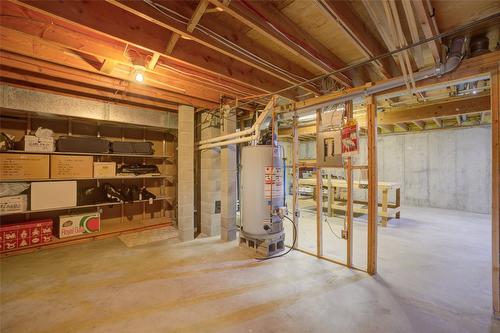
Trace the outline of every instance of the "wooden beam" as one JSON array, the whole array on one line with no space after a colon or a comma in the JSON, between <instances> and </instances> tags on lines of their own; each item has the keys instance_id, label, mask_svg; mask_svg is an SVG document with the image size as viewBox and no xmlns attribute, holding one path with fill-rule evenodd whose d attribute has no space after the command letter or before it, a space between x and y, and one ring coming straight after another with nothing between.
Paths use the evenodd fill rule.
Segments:
<instances>
[{"instance_id":1,"label":"wooden beam","mask_svg":"<svg viewBox=\"0 0 500 333\"><path fill-rule=\"evenodd\" d=\"M496 319L500 319L500 64L497 64L496 69L491 72L491 97L492 139L492 210L491 214L492 224L492 294L493 314Z\"/></svg>"},{"instance_id":2,"label":"wooden beam","mask_svg":"<svg viewBox=\"0 0 500 333\"><path fill-rule=\"evenodd\" d=\"M414 11L412 5L412 1L408 0L402 0L401 3L402 3L406 18L406 21L409 29L412 42L416 43L420 41L419 32L417 25ZM412 50L417 66L421 68L425 66L422 47L420 46L415 46Z\"/></svg>"},{"instance_id":3,"label":"wooden beam","mask_svg":"<svg viewBox=\"0 0 500 333\"><path fill-rule=\"evenodd\" d=\"M27 0L19 1L12 0L17 4L35 12L34 17L41 13L66 24L71 24L82 31L90 31L94 34L117 40L138 48L144 49L152 53L156 52L164 54L168 41L164 38L172 32L155 22L150 21L106 2L76 0L69 2L60 2ZM184 41L183 45L175 49L172 55L166 59L182 66L194 68L198 71L211 74L263 92L273 92L289 85L273 75L260 71L256 71L254 66L250 66L224 54L213 52L213 48L203 45L192 46L193 41ZM129 5L142 5L137 2L128 2ZM163 15L154 11L157 16L163 19ZM283 94L287 97L293 97L292 94ZM118 16L121 20L115 20Z\"/></svg>"},{"instance_id":4,"label":"wooden beam","mask_svg":"<svg viewBox=\"0 0 500 333\"><path fill-rule=\"evenodd\" d=\"M315 186L316 200L316 229L317 249L316 255L321 258L323 255L323 208L322 200L323 196L323 188L318 184L322 184L323 178L322 180L321 168L318 163L316 158L315 168L316 172L316 184L319 186ZM316 112L316 132L318 132L320 128L321 120L321 110L318 109Z\"/></svg>"},{"instance_id":5,"label":"wooden beam","mask_svg":"<svg viewBox=\"0 0 500 333\"><path fill-rule=\"evenodd\" d=\"M417 121L413 121L411 122L421 130L424 130L425 128L425 122L421 120L415 120Z\"/></svg>"},{"instance_id":6,"label":"wooden beam","mask_svg":"<svg viewBox=\"0 0 500 333\"><path fill-rule=\"evenodd\" d=\"M124 11L134 15L146 21L150 22L179 35L185 40L189 41L190 47L183 43L185 45L179 50L172 48L177 45L179 38L176 44L168 44L169 50L172 49L172 57L180 53L176 51L182 51L183 55L181 58L189 61L189 55L193 56L200 52L199 47L204 47L216 52L223 56L230 58L226 63L231 65L227 68L228 72L233 73L235 64L236 61L251 68L256 69L269 76L282 82L282 88L291 84L299 83L297 80L291 79L271 66L263 65L252 57L248 55L236 51L225 43L218 40L199 31L194 31L190 32L185 30L185 25L169 16L164 15L146 3L141 1L111 0L106 0L106 2ZM254 71L250 76L254 76L258 74ZM194 46L193 41L200 45ZM296 96L290 96L287 91L288 96L292 98Z\"/></svg>"},{"instance_id":7,"label":"wooden beam","mask_svg":"<svg viewBox=\"0 0 500 333\"><path fill-rule=\"evenodd\" d=\"M443 120L439 118L435 117L432 118L432 119L435 123L437 127L442 128L443 126Z\"/></svg>"},{"instance_id":8,"label":"wooden beam","mask_svg":"<svg viewBox=\"0 0 500 333\"><path fill-rule=\"evenodd\" d=\"M154 70L158 61L160 57L160 54L156 52L154 52L152 57L150 61L148 62L147 67L148 70Z\"/></svg>"},{"instance_id":9,"label":"wooden beam","mask_svg":"<svg viewBox=\"0 0 500 333\"><path fill-rule=\"evenodd\" d=\"M317 0L323 10L341 29L354 43L363 54L369 58L388 52L385 48L380 45L370 29L356 13L349 2L345 1L323 0ZM386 57L376 62L377 72L383 77L388 78L394 76L401 75L392 57Z\"/></svg>"},{"instance_id":10,"label":"wooden beam","mask_svg":"<svg viewBox=\"0 0 500 333\"><path fill-rule=\"evenodd\" d=\"M377 145L377 114L376 101L375 96L371 95L366 98L368 125L368 205L367 256L367 272L372 275L377 273L377 238L378 216L378 197Z\"/></svg>"},{"instance_id":11,"label":"wooden beam","mask_svg":"<svg viewBox=\"0 0 500 333\"><path fill-rule=\"evenodd\" d=\"M214 101L211 102L200 98L192 97L167 91L157 88L131 82L121 79L89 72L82 70L65 66L58 65L47 61L39 60L3 51L0 51L0 62L4 68L8 67L10 71L19 70L32 76L44 78L50 78L56 82L66 82L78 85L92 87L95 89L100 89L113 91L117 95L116 98L126 95L135 96L147 99L164 101L165 103L172 102L210 108L219 105ZM29 80L27 75L27 85Z\"/></svg>"},{"instance_id":12,"label":"wooden beam","mask_svg":"<svg viewBox=\"0 0 500 333\"><path fill-rule=\"evenodd\" d=\"M237 0L231 1L230 6L225 6L220 0L208 0L214 5L223 9L225 12L254 30L269 39L279 47L302 59L302 60L323 73L327 73L345 66L346 64L326 47L320 43L307 33L299 28L286 16L277 9L272 3L264 1L241 1ZM346 73L333 76L337 81L346 87L352 86L352 80Z\"/></svg>"},{"instance_id":13,"label":"wooden beam","mask_svg":"<svg viewBox=\"0 0 500 333\"><path fill-rule=\"evenodd\" d=\"M432 8L428 8L427 4L430 3L428 0L411 0L414 7L418 22L424 34L424 37L427 39L439 34L439 31L434 17L431 17ZM427 44L431 50L434 60L436 64L440 62L441 48L441 44L440 40L435 40Z\"/></svg>"},{"instance_id":14,"label":"wooden beam","mask_svg":"<svg viewBox=\"0 0 500 333\"><path fill-rule=\"evenodd\" d=\"M101 69L100 67L101 72L108 74L111 74L114 69L116 65L116 62L110 59L105 59L103 63Z\"/></svg>"}]
</instances>

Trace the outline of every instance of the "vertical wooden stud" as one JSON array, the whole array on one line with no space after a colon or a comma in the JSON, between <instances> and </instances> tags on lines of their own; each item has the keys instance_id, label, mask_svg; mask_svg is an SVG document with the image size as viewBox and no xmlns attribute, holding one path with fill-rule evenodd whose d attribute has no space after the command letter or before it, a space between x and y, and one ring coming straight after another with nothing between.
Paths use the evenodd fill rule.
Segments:
<instances>
[{"instance_id":1,"label":"vertical wooden stud","mask_svg":"<svg viewBox=\"0 0 500 333\"><path fill-rule=\"evenodd\" d=\"M366 100L368 127L368 232L367 265L367 273L374 275L377 271L377 241L378 201L377 196L378 192L377 161L377 151L376 147L377 143L377 120L376 101L374 95L369 95Z\"/></svg>"},{"instance_id":2,"label":"vertical wooden stud","mask_svg":"<svg viewBox=\"0 0 500 333\"><path fill-rule=\"evenodd\" d=\"M321 167L317 164L318 158L316 158L316 209L317 214L316 218L317 226L317 256L319 257L323 256L323 242L322 221L322 213L323 215L322 208L322 182ZM316 112L316 132L318 134L321 120L321 111L318 109ZM319 153L321 152L317 152L317 157Z\"/></svg>"},{"instance_id":3,"label":"vertical wooden stud","mask_svg":"<svg viewBox=\"0 0 500 333\"><path fill-rule=\"evenodd\" d=\"M346 219L346 229L347 233L346 246L347 246L346 253L346 264L348 267L352 267L353 249L353 177L352 160L350 156L346 157L346 180L347 186ZM353 116L353 104L352 100L345 103L345 109L348 120L352 120Z\"/></svg>"},{"instance_id":4,"label":"vertical wooden stud","mask_svg":"<svg viewBox=\"0 0 500 333\"><path fill-rule=\"evenodd\" d=\"M298 192L299 184L298 186L299 174L298 164L299 162L299 151L298 128L298 116L296 111L293 118L293 133L292 156L292 182L293 204L293 221L297 229L296 242L295 247L298 248L299 246L299 211Z\"/></svg>"},{"instance_id":5,"label":"vertical wooden stud","mask_svg":"<svg viewBox=\"0 0 500 333\"><path fill-rule=\"evenodd\" d=\"M492 281L493 303L493 313L496 319L500 319L500 95L500 63L497 68L491 73L491 111L492 133Z\"/></svg>"}]
</instances>

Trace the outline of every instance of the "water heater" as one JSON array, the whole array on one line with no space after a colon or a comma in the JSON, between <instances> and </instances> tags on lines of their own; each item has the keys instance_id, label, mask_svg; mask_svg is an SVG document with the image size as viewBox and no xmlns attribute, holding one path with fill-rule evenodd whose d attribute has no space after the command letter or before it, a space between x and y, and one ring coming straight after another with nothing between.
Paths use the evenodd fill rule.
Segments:
<instances>
[{"instance_id":1,"label":"water heater","mask_svg":"<svg viewBox=\"0 0 500 333\"><path fill-rule=\"evenodd\" d=\"M284 237L282 217L285 213L284 178L285 173L281 146L276 145L256 145L243 147L241 154L241 190L240 194L241 206L241 222L240 243L252 248L267 256L280 252L284 249Z\"/></svg>"}]
</instances>

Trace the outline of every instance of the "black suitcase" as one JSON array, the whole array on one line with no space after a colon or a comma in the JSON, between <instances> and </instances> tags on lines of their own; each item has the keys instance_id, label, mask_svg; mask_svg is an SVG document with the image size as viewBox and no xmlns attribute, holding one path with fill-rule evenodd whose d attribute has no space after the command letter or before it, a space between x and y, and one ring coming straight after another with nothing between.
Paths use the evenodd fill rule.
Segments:
<instances>
[{"instance_id":1,"label":"black suitcase","mask_svg":"<svg viewBox=\"0 0 500 333\"><path fill-rule=\"evenodd\" d=\"M153 155L154 152L153 147L153 143L148 141L144 142L137 142L119 141L111 142L111 149L112 153L119 154L134 154Z\"/></svg>"},{"instance_id":2,"label":"black suitcase","mask_svg":"<svg viewBox=\"0 0 500 333\"><path fill-rule=\"evenodd\" d=\"M89 153L109 153L110 142L104 139L95 137L88 137L66 136L62 136L57 139L56 146L56 150L59 152L66 152Z\"/></svg>"}]
</instances>

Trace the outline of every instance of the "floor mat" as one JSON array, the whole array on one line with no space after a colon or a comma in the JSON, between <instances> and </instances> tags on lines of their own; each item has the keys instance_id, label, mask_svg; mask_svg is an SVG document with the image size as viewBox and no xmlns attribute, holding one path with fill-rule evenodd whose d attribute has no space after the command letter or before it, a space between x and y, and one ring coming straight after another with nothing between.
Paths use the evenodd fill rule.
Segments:
<instances>
[{"instance_id":1,"label":"floor mat","mask_svg":"<svg viewBox=\"0 0 500 333\"><path fill-rule=\"evenodd\" d=\"M178 230L174 227L168 226L161 228L141 231L139 232L121 235L118 238L128 247L133 247L152 243L162 241L169 240L172 242L178 242Z\"/></svg>"}]
</instances>

